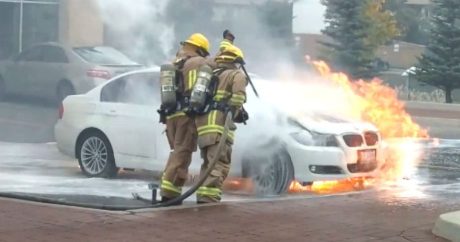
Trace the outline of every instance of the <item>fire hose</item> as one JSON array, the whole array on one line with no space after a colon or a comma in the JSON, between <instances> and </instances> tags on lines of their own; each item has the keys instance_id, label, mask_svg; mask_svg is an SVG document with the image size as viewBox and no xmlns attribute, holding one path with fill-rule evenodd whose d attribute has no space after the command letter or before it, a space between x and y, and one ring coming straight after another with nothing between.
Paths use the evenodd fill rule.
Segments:
<instances>
[{"instance_id":1,"label":"fire hose","mask_svg":"<svg viewBox=\"0 0 460 242\"><path fill-rule=\"evenodd\" d=\"M229 126L232 120L232 113L228 112L225 119L224 130L220 138L216 153L213 158L210 162L206 171L194 185L182 195L166 202L160 203L150 204L147 206L138 207L140 206L120 206L104 204L94 204L90 203L78 202L67 201L63 199L55 199L51 198L41 195L37 195L24 193L8 192L0 192L0 197L25 200L36 202L54 204L69 206L83 207L88 208L110 210L117 211L121 211L133 209L146 208L146 207L151 208L163 207L168 206L181 202L190 196L202 185L213 169L217 163L219 156L216 154L220 154L225 145L226 140L228 136ZM148 199L143 198L136 193L133 193L134 198L142 201L151 203L153 201Z\"/></svg>"},{"instance_id":2,"label":"fire hose","mask_svg":"<svg viewBox=\"0 0 460 242\"><path fill-rule=\"evenodd\" d=\"M131 193L134 199L148 203L150 203L147 207L153 208L169 206L180 203L193 194L201 186L211 173L218 161L218 154L220 154L225 145L228 135L229 128L233 114L228 112L225 119L224 130L220 138L216 151L216 155L213 156L213 160L210 161L207 170L202 174L197 182L184 193L177 197L167 201L166 202L156 203L156 187L152 187L152 200L142 197L137 193ZM30 201L54 204L91 208L98 209L112 210L116 211L140 208L133 206L120 206L101 204L102 205L88 203L74 202L57 199L52 199L47 197L22 193L6 192L0 192L0 197L28 200ZM248 81L257 97L259 97L258 93L251 79L244 66L243 62L241 67L246 76Z\"/></svg>"},{"instance_id":3,"label":"fire hose","mask_svg":"<svg viewBox=\"0 0 460 242\"><path fill-rule=\"evenodd\" d=\"M139 194L135 193L132 194L134 199L146 202L147 203L151 203L150 207L154 208L157 207L162 207L169 206L180 203L193 194L203 184L210 174L214 168L218 161L219 155L222 151L225 146L226 140L227 140L230 123L232 122L232 114L229 110L227 113L224 126L224 130L220 138L216 151L216 153L213 158L209 163L206 171L200 176L199 180L184 193L179 196L167 201L159 203L155 203L156 196L155 187L152 188L152 200L145 198L141 197Z\"/></svg>"},{"instance_id":4,"label":"fire hose","mask_svg":"<svg viewBox=\"0 0 460 242\"><path fill-rule=\"evenodd\" d=\"M213 158L210 162L206 171L194 185L188 190L180 196L166 202L161 203L149 204L149 206L145 206L141 207L137 206L120 206L104 204L96 204L80 202L76 202L68 201L61 199L54 199L44 196L23 193L9 192L0 192L0 197L25 200L36 202L80 207L109 210L118 211L133 209L146 208L146 207L151 208L163 207L168 206L181 202L190 196L202 185L213 169L217 163L219 156L216 154L220 154L225 145L226 140L228 136L229 126L232 120L232 113L228 111L226 118L224 126L224 130L220 138L216 153ZM151 203L153 201L148 199L143 198L136 193L133 193L134 198L142 201Z\"/></svg>"}]
</instances>

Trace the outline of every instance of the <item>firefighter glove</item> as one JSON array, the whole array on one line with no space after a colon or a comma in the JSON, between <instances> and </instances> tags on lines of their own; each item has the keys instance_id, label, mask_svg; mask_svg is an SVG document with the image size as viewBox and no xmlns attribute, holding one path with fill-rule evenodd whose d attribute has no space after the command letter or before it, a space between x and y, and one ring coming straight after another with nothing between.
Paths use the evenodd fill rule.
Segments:
<instances>
[{"instance_id":1,"label":"firefighter glove","mask_svg":"<svg viewBox=\"0 0 460 242\"><path fill-rule=\"evenodd\" d=\"M234 120L235 123L242 123L246 124L246 122L249 118L249 116L247 112L244 108L242 108L236 112L233 120Z\"/></svg>"},{"instance_id":2,"label":"firefighter glove","mask_svg":"<svg viewBox=\"0 0 460 242\"><path fill-rule=\"evenodd\" d=\"M166 124L166 112L164 110L160 109L156 111L159 113L159 122L165 124Z\"/></svg>"}]
</instances>

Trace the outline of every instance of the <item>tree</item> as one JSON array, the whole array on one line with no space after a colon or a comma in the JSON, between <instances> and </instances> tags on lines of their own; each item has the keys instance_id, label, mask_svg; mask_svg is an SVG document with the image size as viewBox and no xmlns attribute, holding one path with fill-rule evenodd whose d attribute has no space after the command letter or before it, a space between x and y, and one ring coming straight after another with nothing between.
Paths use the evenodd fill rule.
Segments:
<instances>
[{"instance_id":1,"label":"tree","mask_svg":"<svg viewBox=\"0 0 460 242\"><path fill-rule=\"evenodd\" d=\"M353 78L371 78L377 75L377 71L373 68L372 63L375 59L375 52L379 45L386 43L397 35L399 31L393 18L390 12L383 9L384 0L346 0L322 0L322 4L327 7L325 15L326 28L321 32L331 38L333 42L323 42L322 44L329 48L330 52L327 58L334 67L349 74Z\"/></svg>"},{"instance_id":2,"label":"tree","mask_svg":"<svg viewBox=\"0 0 460 242\"><path fill-rule=\"evenodd\" d=\"M433 0L434 8L433 6L432 27L430 31L430 36L426 51L419 60L419 65L416 72L416 78L420 81L439 88L445 91L446 103L452 103L452 91L460 87L460 1L456 0Z\"/></svg>"},{"instance_id":3,"label":"tree","mask_svg":"<svg viewBox=\"0 0 460 242\"><path fill-rule=\"evenodd\" d=\"M369 23L369 32L367 38L370 45L375 49L382 45L386 44L390 41L395 37L400 35L400 30L396 21L392 13L384 8L384 4L386 3L386 0L373 0L367 1L364 5L364 17Z\"/></svg>"}]
</instances>

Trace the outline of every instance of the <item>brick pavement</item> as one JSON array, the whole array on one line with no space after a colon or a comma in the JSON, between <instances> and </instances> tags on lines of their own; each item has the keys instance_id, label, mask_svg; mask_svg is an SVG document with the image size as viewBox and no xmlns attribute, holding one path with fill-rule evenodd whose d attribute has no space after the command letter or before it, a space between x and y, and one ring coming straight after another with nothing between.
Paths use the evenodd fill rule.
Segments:
<instances>
[{"instance_id":1,"label":"brick pavement","mask_svg":"<svg viewBox=\"0 0 460 242\"><path fill-rule=\"evenodd\" d=\"M189 242L200 241L328 241L334 242L341 241L389 241L393 242L412 241L446 241L434 236L431 232L434 223L439 214L460 209L460 204L435 201L409 201L392 198L386 198L375 192L362 193L340 196L294 199L275 201L240 203L225 203L220 205L150 211L120 212L111 212L32 203L6 199L0 199L0 242L27 241L37 242L48 241L95 241L99 242L110 241L185 241Z\"/></svg>"}]
</instances>

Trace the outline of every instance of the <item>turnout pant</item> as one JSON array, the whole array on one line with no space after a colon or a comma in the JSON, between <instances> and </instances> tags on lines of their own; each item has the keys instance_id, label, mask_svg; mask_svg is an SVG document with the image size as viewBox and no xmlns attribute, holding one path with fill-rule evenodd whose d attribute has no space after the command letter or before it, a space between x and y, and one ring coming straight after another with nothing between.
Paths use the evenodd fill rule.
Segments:
<instances>
[{"instance_id":1,"label":"turnout pant","mask_svg":"<svg viewBox=\"0 0 460 242\"><path fill-rule=\"evenodd\" d=\"M185 115L176 117L167 120L166 127L166 133L171 150L162 178L160 187L162 188L160 193L162 197L173 198L181 195L182 188L186 181L188 176L188 169L190 165L192 157L192 153L197 150L197 133L194 119L193 119Z\"/></svg>"},{"instance_id":2,"label":"turnout pant","mask_svg":"<svg viewBox=\"0 0 460 242\"><path fill-rule=\"evenodd\" d=\"M224 181L227 177L231 166L231 158L232 148L231 144L227 142L222 150L219 154L216 154L217 149L218 143L217 143L201 148L201 155L204 161L201 167L201 171L200 176L207 170L209 163L213 160L215 155L217 155L218 159L216 164L214 168L201 187L197 191L197 201L205 203L218 202L221 200L222 194L222 188Z\"/></svg>"}]
</instances>

